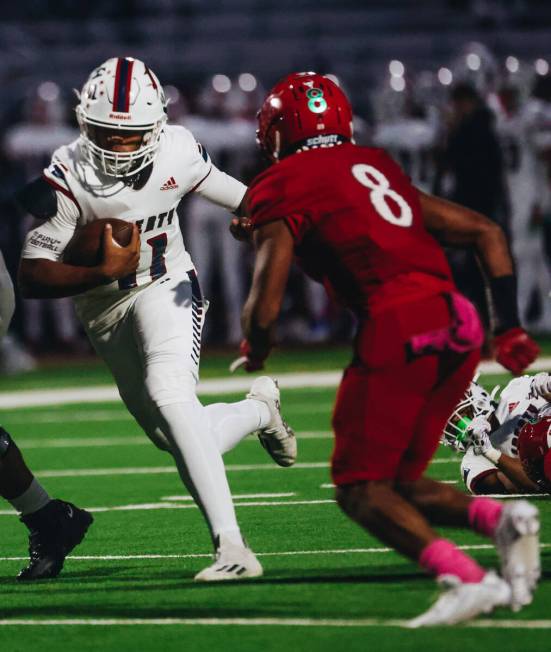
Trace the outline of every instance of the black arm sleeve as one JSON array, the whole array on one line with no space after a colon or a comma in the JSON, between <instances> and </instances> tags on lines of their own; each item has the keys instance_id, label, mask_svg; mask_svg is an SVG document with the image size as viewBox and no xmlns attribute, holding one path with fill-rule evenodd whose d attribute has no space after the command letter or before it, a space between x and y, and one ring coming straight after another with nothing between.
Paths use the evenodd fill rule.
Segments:
<instances>
[{"instance_id":1,"label":"black arm sleeve","mask_svg":"<svg viewBox=\"0 0 551 652\"><path fill-rule=\"evenodd\" d=\"M14 194L14 199L16 204L22 212L30 214L36 218L43 221L53 217L57 211L57 198L55 189L41 176L25 186Z\"/></svg>"},{"instance_id":2,"label":"black arm sleeve","mask_svg":"<svg viewBox=\"0 0 551 652\"><path fill-rule=\"evenodd\" d=\"M490 288L496 316L496 322L495 334L498 335L507 330L520 326L520 321L517 303L517 283L515 275L513 274L490 279Z\"/></svg>"}]
</instances>

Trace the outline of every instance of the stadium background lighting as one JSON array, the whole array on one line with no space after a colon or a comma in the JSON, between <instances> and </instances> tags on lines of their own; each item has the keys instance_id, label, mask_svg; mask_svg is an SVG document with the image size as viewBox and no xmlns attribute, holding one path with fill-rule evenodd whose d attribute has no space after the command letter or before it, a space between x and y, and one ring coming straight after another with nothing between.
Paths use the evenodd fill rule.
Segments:
<instances>
[{"instance_id":1,"label":"stadium background lighting","mask_svg":"<svg viewBox=\"0 0 551 652\"><path fill-rule=\"evenodd\" d=\"M247 92L251 92L255 90L257 86L257 81L254 75L247 73L242 73L239 75L238 82L239 86L243 91Z\"/></svg>"},{"instance_id":2,"label":"stadium background lighting","mask_svg":"<svg viewBox=\"0 0 551 652\"><path fill-rule=\"evenodd\" d=\"M505 65L507 69L510 73L514 73L518 72L519 68L519 61L516 57L512 56L508 56L505 61Z\"/></svg>"},{"instance_id":3,"label":"stadium background lighting","mask_svg":"<svg viewBox=\"0 0 551 652\"><path fill-rule=\"evenodd\" d=\"M535 61L535 69L537 74L543 76L548 74L549 70L549 64L546 59L540 58Z\"/></svg>"},{"instance_id":4,"label":"stadium background lighting","mask_svg":"<svg viewBox=\"0 0 551 652\"><path fill-rule=\"evenodd\" d=\"M398 60L392 60L389 64L389 71L392 77L403 77L405 70L404 64Z\"/></svg>"},{"instance_id":5,"label":"stadium background lighting","mask_svg":"<svg viewBox=\"0 0 551 652\"><path fill-rule=\"evenodd\" d=\"M453 80L453 76L451 71L447 68L443 67L438 70L438 79L441 84L446 86L451 84Z\"/></svg>"},{"instance_id":6,"label":"stadium background lighting","mask_svg":"<svg viewBox=\"0 0 551 652\"><path fill-rule=\"evenodd\" d=\"M402 92L405 88L405 81L402 77L398 77L392 76L390 80L390 85L393 90L398 92Z\"/></svg>"},{"instance_id":7,"label":"stadium background lighting","mask_svg":"<svg viewBox=\"0 0 551 652\"><path fill-rule=\"evenodd\" d=\"M46 102L50 102L55 101L59 98L60 94L60 90L58 85L51 81L46 81L41 83L38 87L37 92L38 97Z\"/></svg>"},{"instance_id":8,"label":"stadium background lighting","mask_svg":"<svg viewBox=\"0 0 551 652\"><path fill-rule=\"evenodd\" d=\"M481 60L479 55L475 53L469 53L466 58L466 63L468 68L472 71L476 71L480 69L481 64Z\"/></svg>"},{"instance_id":9,"label":"stadium background lighting","mask_svg":"<svg viewBox=\"0 0 551 652\"><path fill-rule=\"evenodd\" d=\"M220 74L215 74L212 79L212 85L215 91L222 93L226 93L230 91L231 87L231 82L230 78L226 75Z\"/></svg>"}]
</instances>

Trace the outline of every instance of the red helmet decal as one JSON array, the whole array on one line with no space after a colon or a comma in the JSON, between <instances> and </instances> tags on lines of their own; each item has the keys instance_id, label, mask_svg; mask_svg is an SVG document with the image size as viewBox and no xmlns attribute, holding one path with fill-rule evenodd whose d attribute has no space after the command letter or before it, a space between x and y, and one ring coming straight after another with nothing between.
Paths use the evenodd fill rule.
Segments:
<instances>
[{"instance_id":1,"label":"red helmet decal","mask_svg":"<svg viewBox=\"0 0 551 652\"><path fill-rule=\"evenodd\" d=\"M336 144L341 139L348 140L352 139L352 109L347 97L337 84L329 78L317 73L309 72L290 74L275 85L266 98L258 114L258 126L257 137L260 146L273 161L292 152L293 148L310 147Z\"/></svg>"}]
</instances>

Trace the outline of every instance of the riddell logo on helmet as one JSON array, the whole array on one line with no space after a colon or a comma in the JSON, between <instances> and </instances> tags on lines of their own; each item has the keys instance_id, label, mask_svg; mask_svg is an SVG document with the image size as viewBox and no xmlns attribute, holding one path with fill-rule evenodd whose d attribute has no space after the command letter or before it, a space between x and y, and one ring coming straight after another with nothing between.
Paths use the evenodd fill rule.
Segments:
<instances>
[{"instance_id":1,"label":"riddell logo on helmet","mask_svg":"<svg viewBox=\"0 0 551 652\"><path fill-rule=\"evenodd\" d=\"M309 138L306 141L306 146L310 147L315 146L324 145L335 144L339 141L339 136L335 134L329 135L321 135Z\"/></svg>"},{"instance_id":2,"label":"riddell logo on helmet","mask_svg":"<svg viewBox=\"0 0 551 652\"><path fill-rule=\"evenodd\" d=\"M132 117L128 114L114 113L110 113L109 116L110 118L120 120L130 120Z\"/></svg>"}]
</instances>

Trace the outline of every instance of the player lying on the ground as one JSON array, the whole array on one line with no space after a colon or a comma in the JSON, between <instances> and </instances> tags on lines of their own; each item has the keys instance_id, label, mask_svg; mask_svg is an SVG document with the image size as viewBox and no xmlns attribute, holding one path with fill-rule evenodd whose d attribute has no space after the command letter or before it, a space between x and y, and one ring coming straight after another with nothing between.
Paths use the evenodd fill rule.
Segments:
<instances>
[{"instance_id":1,"label":"player lying on the ground","mask_svg":"<svg viewBox=\"0 0 551 652\"><path fill-rule=\"evenodd\" d=\"M214 167L207 153L185 127L166 124L166 98L158 79L143 62L129 58L112 58L95 69L83 87L77 111L81 138L57 150L42 179L33 182L19 198L31 213L47 221L27 234L20 267L20 284L24 295L36 298L74 296L78 314L96 351L108 364L128 410L155 445L173 455L182 480L205 516L216 551L216 562L195 576L198 581L234 580L262 575L261 565L243 539L236 518L222 457L250 432L260 431L261 442L276 462L284 467L295 463L296 439L280 415L279 390L272 378L257 378L244 401L203 406L196 397L202 329L208 304L203 298L193 262L185 249L176 210L183 196L193 191L233 212L238 211L247 187ZM119 246L111 239L115 230L106 226L102 246L99 237L89 244L99 253L99 261L91 266L63 260L65 249L75 234L92 234L94 220L118 218L133 225L133 234L128 246Z\"/></svg>"},{"instance_id":2,"label":"player lying on the ground","mask_svg":"<svg viewBox=\"0 0 551 652\"><path fill-rule=\"evenodd\" d=\"M524 376L511 380L501 393L498 401L494 400L498 387L490 395L474 380L445 426L443 442L464 453L461 463L461 477L472 494L496 494L539 493L546 490L527 475L519 455L519 438L529 432L522 427L528 422L537 421L540 414L548 408L551 397L551 378L548 373L543 372L533 376Z\"/></svg>"},{"instance_id":3,"label":"player lying on the ground","mask_svg":"<svg viewBox=\"0 0 551 652\"><path fill-rule=\"evenodd\" d=\"M539 575L538 512L526 500L503 504L483 496L474 498L424 476L450 414L465 391L479 362L483 331L475 308L456 290L444 253L434 237L449 245L473 246L489 276L498 318L497 358L518 374L536 357L539 348L519 326L512 261L503 231L484 216L416 190L399 167L383 150L355 146L352 141L352 109L343 92L329 79L313 72L289 75L272 89L259 112L258 143L274 164L254 180L247 196L256 253L252 287L242 315L246 339L241 348L246 370L259 369L270 352L275 322L279 313L292 260L296 255L306 274L323 283L329 292L357 314L359 325L352 364L346 369L338 392L333 419L336 442L331 465L338 503L347 515L391 547L415 561L441 580L445 592L428 612L412 621L411 626L455 623L506 604L518 609L530 602ZM493 539L500 553L503 579L485 569L431 527L444 524L470 528Z\"/></svg>"},{"instance_id":4,"label":"player lying on the ground","mask_svg":"<svg viewBox=\"0 0 551 652\"><path fill-rule=\"evenodd\" d=\"M65 558L73 548L81 542L94 518L89 513L61 500L53 500L28 468L17 446L7 431L0 426L0 496L8 501L19 514L21 520L29 530L29 545L30 561L28 566L19 573L18 580L36 580L56 577L62 569ZM15 299L12 284L0 251L0 341L6 333L15 308Z\"/></svg>"}]
</instances>

